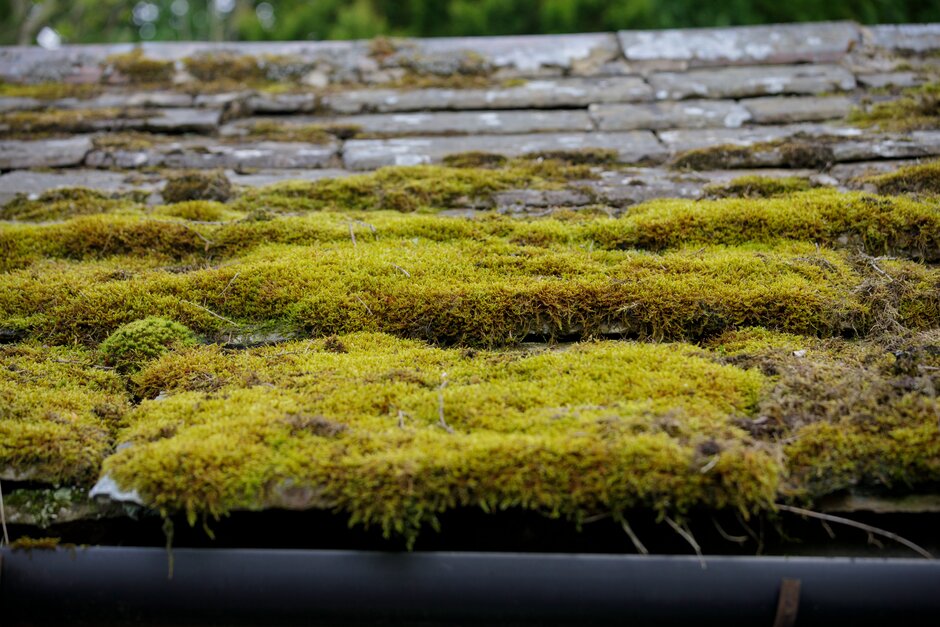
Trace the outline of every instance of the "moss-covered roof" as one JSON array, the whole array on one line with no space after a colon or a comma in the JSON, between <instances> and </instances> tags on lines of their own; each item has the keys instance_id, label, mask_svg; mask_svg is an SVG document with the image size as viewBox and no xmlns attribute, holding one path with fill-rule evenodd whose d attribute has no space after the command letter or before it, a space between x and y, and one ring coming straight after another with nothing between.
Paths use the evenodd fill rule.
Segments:
<instances>
[{"instance_id":1,"label":"moss-covered roof","mask_svg":"<svg viewBox=\"0 0 940 627\"><path fill-rule=\"evenodd\" d=\"M487 54L432 57L357 47L378 69L351 77L302 57L193 54L110 54L100 60L101 83L70 90L26 82L4 84L0 125L0 188L13 189L0 210L0 475L11 522L22 529L145 511L194 523L236 512L321 509L409 543L449 512L524 510L581 524L640 510L678 525L696 515L772 516L780 503L810 508L844 494L921 495L940 485L940 191L937 161L909 159L940 153L933 56L904 54L918 86L874 87L874 69L902 59L901 50L875 46L856 27L841 23L813 71L787 78L778 104L751 92L697 94L710 100L682 104L682 75L715 89L733 78L739 91L764 72L791 72L781 59L749 59L754 68L694 55L667 73L634 49L587 37L608 54L599 62L567 57L534 68ZM82 158L51 173L36 167L39 147L75 145ZM530 87L550 67L563 67L557 93ZM410 98L419 112L385 112ZM457 64L451 73L430 71L445 58ZM839 43L848 31L859 33L859 47ZM325 73L327 84L310 92L315 72ZM588 101L568 101L576 82ZM500 117L501 101L524 109ZM837 101L822 95L835 86L846 93ZM592 128L561 135L548 127Z\"/></svg>"}]
</instances>

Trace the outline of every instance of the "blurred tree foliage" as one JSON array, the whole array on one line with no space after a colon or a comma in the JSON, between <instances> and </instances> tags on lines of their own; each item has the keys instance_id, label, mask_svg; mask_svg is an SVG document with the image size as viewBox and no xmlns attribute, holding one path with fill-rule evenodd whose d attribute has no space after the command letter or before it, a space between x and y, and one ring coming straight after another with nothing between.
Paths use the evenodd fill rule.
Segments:
<instances>
[{"instance_id":1,"label":"blurred tree foliage","mask_svg":"<svg viewBox=\"0 0 940 627\"><path fill-rule=\"evenodd\" d=\"M435 36L608 31L620 29L701 26L851 19L866 23L917 22L940 21L940 1L934 0L741 0L503 0L0 0L0 44L33 43L43 27L53 28L66 43L193 39L238 40L279 40L367 38L377 35L406 36Z\"/></svg>"}]
</instances>

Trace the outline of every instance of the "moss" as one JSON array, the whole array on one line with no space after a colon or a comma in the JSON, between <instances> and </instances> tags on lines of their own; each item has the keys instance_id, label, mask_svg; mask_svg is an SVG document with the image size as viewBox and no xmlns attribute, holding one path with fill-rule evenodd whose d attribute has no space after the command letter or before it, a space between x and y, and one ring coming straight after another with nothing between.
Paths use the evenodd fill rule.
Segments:
<instances>
[{"instance_id":1,"label":"moss","mask_svg":"<svg viewBox=\"0 0 940 627\"><path fill-rule=\"evenodd\" d=\"M712 362L690 346L599 343L531 356L482 352L468 357L460 350L441 350L380 335L360 334L341 338L348 352L331 352L320 342L303 342L226 354L211 346L163 357L138 376L148 389L165 391L166 399L141 403L118 438L131 444L108 459L106 471L125 489L135 488L150 505L165 512L185 511L192 517L260 507L326 507L346 512L355 523L380 525L387 534L402 534L411 539L421 526L435 523L437 514L458 506L480 507L487 511L518 507L577 520L588 515L642 506L675 514L696 506L752 511L770 505L781 472L772 455L747 441L732 423L733 417L752 410L762 384L762 376ZM722 453L713 459L701 453L703 444Z\"/></svg>"},{"instance_id":2,"label":"moss","mask_svg":"<svg viewBox=\"0 0 940 627\"><path fill-rule=\"evenodd\" d=\"M120 195L114 196L86 188L61 188L44 192L34 199L24 194L19 194L0 209L0 219L5 220L37 221L60 220L78 216L112 212L131 208L134 203L130 198Z\"/></svg>"},{"instance_id":3,"label":"moss","mask_svg":"<svg viewBox=\"0 0 940 627\"><path fill-rule=\"evenodd\" d=\"M160 317L148 317L143 319L123 325L115 331L99 346L99 350L106 365L113 366L122 372L131 372L137 370L146 362L170 351L194 344L196 340L191 331L181 324Z\"/></svg>"},{"instance_id":4,"label":"moss","mask_svg":"<svg viewBox=\"0 0 940 627\"><path fill-rule=\"evenodd\" d=\"M235 204L237 209L248 212L258 207L279 211L292 212L327 209L356 210L378 210L387 209L408 212L424 209L458 206L477 201L484 201L496 192L519 187L556 188L568 180L591 178L595 176L586 166L568 165L555 161L537 162L526 160L508 162L507 167L495 171L437 166L388 167L372 173L306 183L292 182L249 191L242 195Z\"/></svg>"},{"instance_id":5,"label":"moss","mask_svg":"<svg viewBox=\"0 0 940 627\"><path fill-rule=\"evenodd\" d=\"M254 123L247 128L247 134L250 138L277 141L300 142L319 144L325 144L338 139L349 139L358 135L361 131L361 127L355 125L341 124L290 124L273 121L260 121Z\"/></svg>"},{"instance_id":6,"label":"moss","mask_svg":"<svg viewBox=\"0 0 940 627\"><path fill-rule=\"evenodd\" d=\"M703 190L706 196L714 198L727 198L731 197L744 198L764 198L809 190L812 186L810 181L803 177L770 177L755 175L736 178L726 183L707 184Z\"/></svg>"},{"instance_id":7,"label":"moss","mask_svg":"<svg viewBox=\"0 0 940 627\"><path fill-rule=\"evenodd\" d=\"M0 96L14 98L31 98L39 100L56 100L68 98L87 99L98 95L101 91L101 86L87 83L65 83L61 82L47 83L12 83L0 81Z\"/></svg>"},{"instance_id":8,"label":"moss","mask_svg":"<svg viewBox=\"0 0 940 627\"><path fill-rule=\"evenodd\" d=\"M847 119L849 123L866 127L875 127L882 131L905 132L916 130L930 130L940 128L940 83L935 82L904 90L899 98L891 101L876 103L865 108L857 108L850 113Z\"/></svg>"},{"instance_id":9,"label":"moss","mask_svg":"<svg viewBox=\"0 0 940 627\"><path fill-rule=\"evenodd\" d=\"M492 169L499 168L507 164L508 158L499 154L475 151L469 152L446 155L443 159L444 166L459 168L488 168Z\"/></svg>"},{"instance_id":10,"label":"moss","mask_svg":"<svg viewBox=\"0 0 940 627\"><path fill-rule=\"evenodd\" d=\"M174 72L174 62L154 59L146 57L142 49L136 48L130 52L108 57L105 62L106 66L118 72L128 82L132 84L154 84L167 83L172 80Z\"/></svg>"},{"instance_id":11,"label":"moss","mask_svg":"<svg viewBox=\"0 0 940 627\"><path fill-rule=\"evenodd\" d=\"M34 550L55 550L60 544L60 538L49 537L35 538L25 536L21 536L10 543L10 548L15 551L25 551L30 552Z\"/></svg>"},{"instance_id":12,"label":"moss","mask_svg":"<svg viewBox=\"0 0 940 627\"><path fill-rule=\"evenodd\" d=\"M99 150L144 151L151 148L157 144L163 143L167 141L167 137L163 135L139 132L119 132L96 135L92 140L95 149Z\"/></svg>"},{"instance_id":13,"label":"moss","mask_svg":"<svg viewBox=\"0 0 940 627\"><path fill-rule=\"evenodd\" d=\"M231 198L233 192L231 183L225 173L220 170L215 171L189 170L169 176L162 191L162 196L167 203L174 203L198 200L223 202Z\"/></svg>"},{"instance_id":14,"label":"moss","mask_svg":"<svg viewBox=\"0 0 940 627\"><path fill-rule=\"evenodd\" d=\"M619 154L616 150L610 149L584 148L585 149L541 151L528 153L523 157L527 159L556 161L572 165L589 165L593 166L612 165L620 162Z\"/></svg>"},{"instance_id":15,"label":"moss","mask_svg":"<svg viewBox=\"0 0 940 627\"><path fill-rule=\"evenodd\" d=\"M251 83L265 80L265 73L262 65L256 57L225 52L212 52L186 58L182 61L188 72L199 81L208 82L229 81L239 83Z\"/></svg>"},{"instance_id":16,"label":"moss","mask_svg":"<svg viewBox=\"0 0 940 627\"><path fill-rule=\"evenodd\" d=\"M840 140L836 137L808 136L798 134L793 137L748 145L726 144L684 151L673 157L669 164L672 168L698 171L758 167L782 167L796 169L823 169L835 161L831 144Z\"/></svg>"},{"instance_id":17,"label":"moss","mask_svg":"<svg viewBox=\"0 0 940 627\"><path fill-rule=\"evenodd\" d=\"M892 172L883 174L863 177L856 182L873 186L880 194L904 194L908 193L921 194L940 194L940 160L926 163L902 167Z\"/></svg>"},{"instance_id":18,"label":"moss","mask_svg":"<svg viewBox=\"0 0 940 627\"><path fill-rule=\"evenodd\" d=\"M50 347L22 343L17 345L0 347L0 472L3 478L55 484L87 485L96 479L102 459L110 452L112 431L127 408L123 382L114 372L97 368L91 353L78 348Z\"/></svg>"},{"instance_id":19,"label":"moss","mask_svg":"<svg viewBox=\"0 0 940 627\"><path fill-rule=\"evenodd\" d=\"M180 218L192 221L204 221L208 222L221 221L242 217L243 214L229 210L225 204L211 200L191 200L178 202L172 204L155 207L151 212L155 215Z\"/></svg>"},{"instance_id":20,"label":"moss","mask_svg":"<svg viewBox=\"0 0 940 627\"><path fill-rule=\"evenodd\" d=\"M44 136L90 132L117 125L123 120L139 120L154 115L142 109L130 108L99 108L95 109L54 109L38 111L19 111L0 114L0 135L9 137L30 139L39 136Z\"/></svg>"}]
</instances>

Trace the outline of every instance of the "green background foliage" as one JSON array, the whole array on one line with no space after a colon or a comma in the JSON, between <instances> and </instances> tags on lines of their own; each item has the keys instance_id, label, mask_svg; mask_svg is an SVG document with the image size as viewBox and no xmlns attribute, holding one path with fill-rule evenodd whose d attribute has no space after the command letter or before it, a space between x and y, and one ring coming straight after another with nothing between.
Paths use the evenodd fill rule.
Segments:
<instances>
[{"instance_id":1,"label":"green background foliage","mask_svg":"<svg viewBox=\"0 0 940 627\"><path fill-rule=\"evenodd\" d=\"M608 31L623 29L702 26L850 19L866 23L917 22L940 21L940 4L932 0L792 0L783 3L776 0L575 0L146 0L0 0L0 44L34 43L36 34L44 27L54 28L66 43L201 39L228 40L290 40L367 38L379 35L404 36L441 36Z\"/></svg>"}]
</instances>

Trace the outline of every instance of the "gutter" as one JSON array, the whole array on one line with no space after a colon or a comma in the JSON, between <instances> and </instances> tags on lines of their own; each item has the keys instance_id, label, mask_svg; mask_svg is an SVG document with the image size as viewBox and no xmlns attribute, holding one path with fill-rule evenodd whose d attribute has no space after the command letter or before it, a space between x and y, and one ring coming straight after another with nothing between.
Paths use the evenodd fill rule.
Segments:
<instances>
[{"instance_id":1,"label":"gutter","mask_svg":"<svg viewBox=\"0 0 940 627\"><path fill-rule=\"evenodd\" d=\"M94 547L25 552L0 549L0 621L4 626L46 624L272 625L276 624L567 625L619 624L624 625L714 624L765 625L882 625L902 620L906 625L936 625L940 612L940 561L903 559L743 557L705 557L667 556L485 553L395 553L338 551L226 549L173 549L173 575L169 577L167 551L153 548Z\"/></svg>"}]
</instances>

